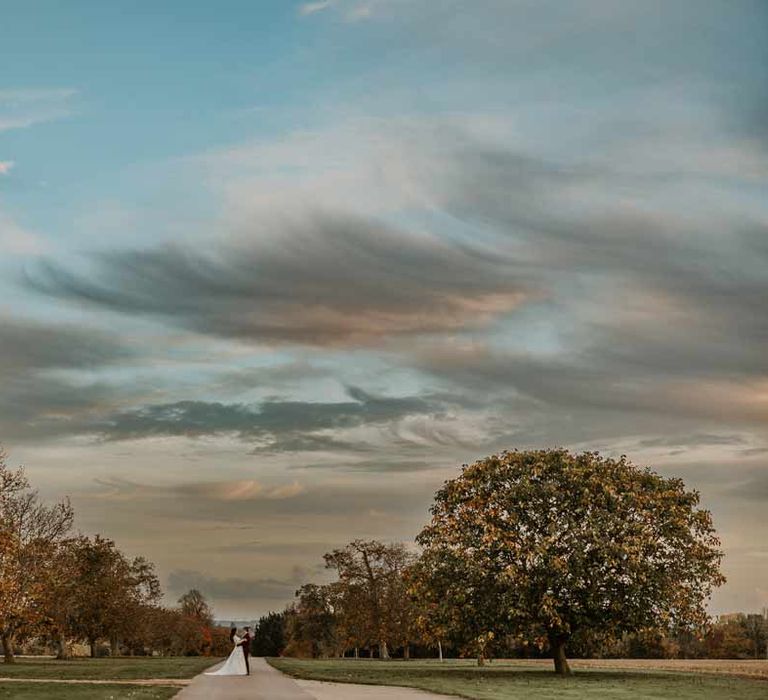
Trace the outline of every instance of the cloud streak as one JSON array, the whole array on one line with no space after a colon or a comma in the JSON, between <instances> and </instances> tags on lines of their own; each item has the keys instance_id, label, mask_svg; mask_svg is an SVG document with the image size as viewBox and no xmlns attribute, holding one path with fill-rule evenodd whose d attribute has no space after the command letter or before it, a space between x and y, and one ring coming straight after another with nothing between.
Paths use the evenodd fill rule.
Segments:
<instances>
[{"instance_id":1,"label":"cloud streak","mask_svg":"<svg viewBox=\"0 0 768 700\"><path fill-rule=\"evenodd\" d=\"M103 490L95 494L87 494L92 498L121 501L139 498L167 497L220 502L251 502L264 500L279 501L297 497L305 492L305 487L297 481L278 485L267 485L255 479L245 479L226 481L215 481L180 484L168 486L143 484L120 478L115 477L104 479L97 479L95 483Z\"/></svg>"},{"instance_id":2,"label":"cloud streak","mask_svg":"<svg viewBox=\"0 0 768 700\"><path fill-rule=\"evenodd\" d=\"M39 235L21 226L9 216L0 210L0 249L6 254L25 256L43 254L47 249L45 242ZM7 174L11 168L7 168L5 172L0 171L0 175Z\"/></svg>"},{"instance_id":3,"label":"cloud streak","mask_svg":"<svg viewBox=\"0 0 768 700\"><path fill-rule=\"evenodd\" d=\"M367 346L402 336L460 330L467 327L483 328L497 318L513 312L526 300L526 291L503 264L468 247L452 245L434 236L409 234L385 224L348 215L317 212L298 221L275 222L280 234L266 238L254 227L243 244L226 249L220 256L204 255L179 246L133 252L103 254L96 259L95 282L49 262L28 276L28 284L38 291L126 313L152 315L206 334L265 343L286 343L320 346Z\"/></svg>"},{"instance_id":4,"label":"cloud streak","mask_svg":"<svg viewBox=\"0 0 768 700\"><path fill-rule=\"evenodd\" d=\"M0 439L11 439L47 464L46 483L55 483L65 458L78 479L99 479L99 493L82 496L87 512L157 549L181 587L198 583L244 607L250 593L291 596L291 576L251 573L250 557L285 572L292 556L252 541L300 543L311 537L335 547L354 535L410 538L421 524L434 487L462 463L503 448L560 445L629 455L701 489L734 556L729 576L742 593L768 571L744 553L761 551L768 415L768 208L768 87L764 47L766 8L690 2L607 3L603 0L371 1L319 0L294 4L289 11L290 36L308 40L279 58L261 88L286 80L287 91L264 103L256 121L232 104L246 141L219 151L211 136L198 153L163 166L164 191L148 168L117 168L98 193L143 210L108 230L92 217L84 229L101 233L90 254L88 232L68 232L66 212L31 212L30 222L62 221L62 246L45 250L18 223L0 218L0 246L23 259L8 264L34 314L47 313L54 324L0 318ZM0 91L0 128L21 127L72 109L74 91ZM215 571L167 545L195 536ZM103 142L105 159L85 159L86 168L127 164ZM170 151L205 131L194 127L168 144ZM92 121L114 114L98 94ZM180 192L201 203L178 215ZM15 148L11 156L33 167L37 157ZM145 106L127 116L178 114ZM247 526L250 539L239 556L235 537ZM196 92L181 85L168 96L191 100ZM24 203L23 181L3 177ZM87 138L114 133L86 124ZM219 551L221 526L235 538ZM220 54L227 61L239 50L236 41ZM164 192L174 199L158 217ZM294 83L300 69L313 85ZM79 192L76 164L70 190ZM59 324L65 314L83 325ZM137 507L148 519L136 526Z\"/></svg>"},{"instance_id":5,"label":"cloud streak","mask_svg":"<svg viewBox=\"0 0 768 700\"><path fill-rule=\"evenodd\" d=\"M412 415L435 415L445 410L445 403L428 398L414 397L392 398L372 395L358 388L352 387L347 389L350 400L338 402L310 402L267 400L256 406L195 401L185 401L168 404L151 405L115 414L102 423L91 426L92 431L107 440L126 440L162 436L176 436L197 437L224 434L236 435L239 439L257 443L259 451L330 451L349 447L326 432L368 426L384 425Z\"/></svg>"},{"instance_id":6,"label":"cloud streak","mask_svg":"<svg viewBox=\"0 0 768 700\"><path fill-rule=\"evenodd\" d=\"M71 101L79 92L75 89L65 88L36 89L6 89L0 90L0 132L16 129L26 128L38 124L64 118L72 114Z\"/></svg>"},{"instance_id":7,"label":"cloud streak","mask_svg":"<svg viewBox=\"0 0 768 700\"><path fill-rule=\"evenodd\" d=\"M135 357L135 352L116 340L114 335L99 329L90 329L79 325L47 323L4 315L0 320L0 344L2 348L0 355L0 376L42 369L82 369L120 363Z\"/></svg>"},{"instance_id":8,"label":"cloud streak","mask_svg":"<svg viewBox=\"0 0 768 700\"><path fill-rule=\"evenodd\" d=\"M168 578L168 588L175 594L180 594L192 588L198 589L205 595L214 599L224 600L251 601L256 599L274 604L275 601L284 601L293 597L293 592L300 586L300 581L269 578L233 577L225 578L214 577L195 570L177 570L171 572Z\"/></svg>"}]
</instances>

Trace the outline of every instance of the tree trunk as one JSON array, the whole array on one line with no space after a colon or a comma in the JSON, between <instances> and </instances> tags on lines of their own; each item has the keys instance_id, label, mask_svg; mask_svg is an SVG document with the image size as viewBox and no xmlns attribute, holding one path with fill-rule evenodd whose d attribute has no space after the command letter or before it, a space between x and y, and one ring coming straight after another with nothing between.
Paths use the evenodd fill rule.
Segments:
<instances>
[{"instance_id":1,"label":"tree trunk","mask_svg":"<svg viewBox=\"0 0 768 700\"><path fill-rule=\"evenodd\" d=\"M356 646L354 649L354 657L355 659L359 659L359 647Z\"/></svg>"},{"instance_id":2,"label":"tree trunk","mask_svg":"<svg viewBox=\"0 0 768 700\"><path fill-rule=\"evenodd\" d=\"M568 635L550 635L550 645L552 652L554 662L555 672L560 675L569 675L571 671L566 655L565 650L568 639Z\"/></svg>"},{"instance_id":3,"label":"tree trunk","mask_svg":"<svg viewBox=\"0 0 768 700\"><path fill-rule=\"evenodd\" d=\"M390 659L386 640L379 643L379 653L380 659Z\"/></svg>"},{"instance_id":4,"label":"tree trunk","mask_svg":"<svg viewBox=\"0 0 768 700\"><path fill-rule=\"evenodd\" d=\"M56 655L56 659L61 660L67 660L70 658L69 649L63 634L57 633L54 640L55 647L57 652Z\"/></svg>"},{"instance_id":5,"label":"tree trunk","mask_svg":"<svg viewBox=\"0 0 768 700\"><path fill-rule=\"evenodd\" d=\"M438 645L439 659L442 663L443 659L443 652L442 645L440 640L438 640Z\"/></svg>"},{"instance_id":6,"label":"tree trunk","mask_svg":"<svg viewBox=\"0 0 768 700\"><path fill-rule=\"evenodd\" d=\"M0 635L0 641L2 641L4 656L4 663L9 664L15 663L13 634L5 632Z\"/></svg>"},{"instance_id":7,"label":"tree trunk","mask_svg":"<svg viewBox=\"0 0 768 700\"><path fill-rule=\"evenodd\" d=\"M409 660L410 658L410 648L409 643L406 643L404 647L403 656L404 660Z\"/></svg>"},{"instance_id":8,"label":"tree trunk","mask_svg":"<svg viewBox=\"0 0 768 700\"><path fill-rule=\"evenodd\" d=\"M119 640L116 636L110 637L110 656L115 657L119 656Z\"/></svg>"},{"instance_id":9,"label":"tree trunk","mask_svg":"<svg viewBox=\"0 0 768 700\"><path fill-rule=\"evenodd\" d=\"M484 654L483 652L479 652L477 658L477 665L481 667L485 665L485 659Z\"/></svg>"},{"instance_id":10,"label":"tree trunk","mask_svg":"<svg viewBox=\"0 0 768 700\"><path fill-rule=\"evenodd\" d=\"M96 658L96 641L95 639L91 639L89 640L90 652L90 657L92 658Z\"/></svg>"}]
</instances>

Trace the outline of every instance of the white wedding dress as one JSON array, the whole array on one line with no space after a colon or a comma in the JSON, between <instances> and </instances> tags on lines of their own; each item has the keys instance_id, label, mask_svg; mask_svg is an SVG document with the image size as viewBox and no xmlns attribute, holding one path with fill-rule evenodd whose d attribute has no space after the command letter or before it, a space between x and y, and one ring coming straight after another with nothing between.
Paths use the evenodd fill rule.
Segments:
<instances>
[{"instance_id":1,"label":"white wedding dress","mask_svg":"<svg viewBox=\"0 0 768 700\"><path fill-rule=\"evenodd\" d=\"M206 675L224 675L228 676L237 675L246 675L247 672L243 650L239 645L241 638L235 635L232 640L235 646L227 659L221 667L215 671L207 672Z\"/></svg>"}]
</instances>

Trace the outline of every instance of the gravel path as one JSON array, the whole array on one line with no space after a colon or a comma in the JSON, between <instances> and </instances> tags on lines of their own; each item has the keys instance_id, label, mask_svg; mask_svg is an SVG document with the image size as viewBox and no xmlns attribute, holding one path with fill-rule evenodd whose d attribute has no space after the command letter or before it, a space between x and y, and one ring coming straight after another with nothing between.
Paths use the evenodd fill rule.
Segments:
<instances>
[{"instance_id":1,"label":"gravel path","mask_svg":"<svg viewBox=\"0 0 768 700\"><path fill-rule=\"evenodd\" d=\"M316 700L457 700L456 696L439 695L416 689L401 687L365 685L302 680L300 679L295 681Z\"/></svg>"},{"instance_id":2,"label":"gravel path","mask_svg":"<svg viewBox=\"0 0 768 700\"><path fill-rule=\"evenodd\" d=\"M194 678L192 682L176 696L174 700L317 700L313 696L301 688L296 682L269 666L263 658L250 658L251 676L209 676L202 674Z\"/></svg>"},{"instance_id":3,"label":"gravel path","mask_svg":"<svg viewBox=\"0 0 768 700\"><path fill-rule=\"evenodd\" d=\"M262 658L251 658L251 676L236 676L232 677L199 675L176 696L175 700L456 700L447 696L431 694L426 692L407 688L331 683L292 679L273 668Z\"/></svg>"}]
</instances>

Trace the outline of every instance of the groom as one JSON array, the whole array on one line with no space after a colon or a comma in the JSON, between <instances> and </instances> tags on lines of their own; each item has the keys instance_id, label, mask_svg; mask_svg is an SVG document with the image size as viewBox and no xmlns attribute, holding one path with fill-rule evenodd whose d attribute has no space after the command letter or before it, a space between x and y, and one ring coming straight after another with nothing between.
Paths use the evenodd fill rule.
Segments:
<instances>
[{"instance_id":1,"label":"groom","mask_svg":"<svg viewBox=\"0 0 768 700\"><path fill-rule=\"evenodd\" d=\"M247 675L250 675L249 659L250 651L250 643L253 638L251 634L251 628L247 626L244 629L244 634L240 644L244 655Z\"/></svg>"}]
</instances>

